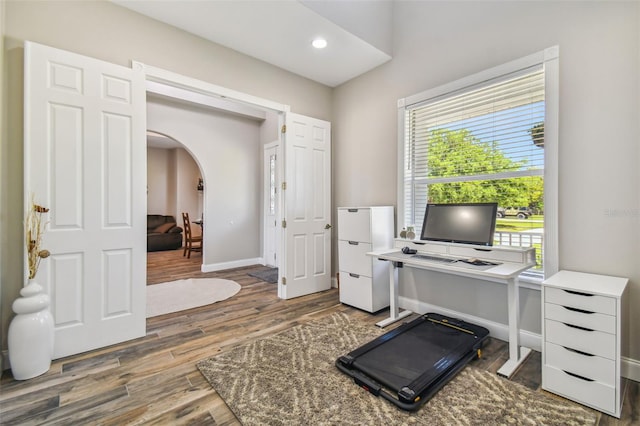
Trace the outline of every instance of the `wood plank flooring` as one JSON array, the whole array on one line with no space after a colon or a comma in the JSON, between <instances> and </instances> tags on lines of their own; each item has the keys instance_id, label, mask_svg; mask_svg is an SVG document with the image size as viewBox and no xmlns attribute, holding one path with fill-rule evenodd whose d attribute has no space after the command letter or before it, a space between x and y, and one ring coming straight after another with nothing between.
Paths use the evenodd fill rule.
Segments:
<instances>
[{"instance_id":1,"label":"wood plank flooring","mask_svg":"<svg viewBox=\"0 0 640 426\"><path fill-rule=\"evenodd\" d=\"M336 289L287 301L278 299L276 286L251 277L246 273L263 268L259 265L211 273L200 273L200 254L192 254L191 259L183 258L182 250L148 253L148 284L192 277L217 277L236 281L243 287L235 297L212 305L149 319L146 337L54 361L49 372L40 377L25 381L14 381L9 371L4 372L0 385L0 425L65 424L81 425L92 424L110 425L139 424L161 425L172 424L237 425L237 419L196 368L196 362L241 344L338 311L366 320L372 324L387 316L387 311L374 316L340 304ZM625 381L623 417L619 420L603 414L598 415L598 425L625 425L640 424L640 387L637 382ZM492 338L475 366L495 372L507 358L507 344ZM532 389L540 389L540 353L533 353L513 379Z\"/></svg>"}]
</instances>

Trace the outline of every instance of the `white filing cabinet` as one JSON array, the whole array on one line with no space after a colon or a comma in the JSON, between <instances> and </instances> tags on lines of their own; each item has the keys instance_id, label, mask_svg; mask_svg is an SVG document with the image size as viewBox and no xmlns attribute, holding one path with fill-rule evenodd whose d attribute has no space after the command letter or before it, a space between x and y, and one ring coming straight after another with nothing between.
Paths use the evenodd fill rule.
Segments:
<instances>
[{"instance_id":1,"label":"white filing cabinet","mask_svg":"<svg viewBox=\"0 0 640 426\"><path fill-rule=\"evenodd\" d=\"M619 418L622 404L620 363L621 355L621 328L623 300L628 279L569 271L561 271L543 282L542 289L542 385L544 389Z\"/></svg>"},{"instance_id":2,"label":"white filing cabinet","mask_svg":"<svg viewBox=\"0 0 640 426\"><path fill-rule=\"evenodd\" d=\"M366 255L367 252L393 247L394 233L394 206L374 206L370 207L350 207L338 208L338 256L340 279L340 302L370 312L375 312L389 306L389 300L390 296L388 262L381 261Z\"/></svg>"}]
</instances>

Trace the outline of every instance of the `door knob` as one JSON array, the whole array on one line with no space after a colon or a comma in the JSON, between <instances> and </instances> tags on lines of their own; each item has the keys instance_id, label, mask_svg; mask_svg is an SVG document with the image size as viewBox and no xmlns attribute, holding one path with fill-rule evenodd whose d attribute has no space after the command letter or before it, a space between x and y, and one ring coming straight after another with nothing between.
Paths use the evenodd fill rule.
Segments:
<instances>
[{"instance_id":1,"label":"door knob","mask_svg":"<svg viewBox=\"0 0 640 426\"><path fill-rule=\"evenodd\" d=\"M325 229L331 229L332 227L332 225L328 224L326 224L325 227Z\"/></svg>"}]
</instances>

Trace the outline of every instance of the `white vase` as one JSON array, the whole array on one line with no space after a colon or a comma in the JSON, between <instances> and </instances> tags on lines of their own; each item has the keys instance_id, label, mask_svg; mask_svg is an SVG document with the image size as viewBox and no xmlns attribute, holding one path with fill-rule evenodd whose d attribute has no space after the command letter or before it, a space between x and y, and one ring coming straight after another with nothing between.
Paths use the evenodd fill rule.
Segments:
<instances>
[{"instance_id":1,"label":"white vase","mask_svg":"<svg viewBox=\"0 0 640 426\"><path fill-rule=\"evenodd\" d=\"M415 228L412 226L408 226L407 229L406 238L410 240L413 240L415 237L416 236L414 230Z\"/></svg>"},{"instance_id":2,"label":"white vase","mask_svg":"<svg viewBox=\"0 0 640 426\"><path fill-rule=\"evenodd\" d=\"M8 332L8 339L9 359L13 375L16 380L26 380L44 374L49 370L53 354L54 332L54 321L49 309L49 296L43 292L43 287L31 279L28 284L22 288L20 292L21 296L13 302L12 308L16 315L11 321Z\"/></svg>"}]
</instances>

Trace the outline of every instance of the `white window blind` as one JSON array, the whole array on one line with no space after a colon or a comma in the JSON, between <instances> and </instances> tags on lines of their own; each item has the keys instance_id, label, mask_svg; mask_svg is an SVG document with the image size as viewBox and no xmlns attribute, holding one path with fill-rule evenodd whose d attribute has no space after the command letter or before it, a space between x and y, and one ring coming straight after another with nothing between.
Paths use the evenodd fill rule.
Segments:
<instances>
[{"instance_id":1,"label":"white window blind","mask_svg":"<svg viewBox=\"0 0 640 426\"><path fill-rule=\"evenodd\" d=\"M404 186L405 202L405 224L412 224L420 231L427 202L489 202L498 201L500 205L524 205L531 200L531 194L526 194L526 183L521 178L544 175L544 73L541 66L434 98L406 107L405 112Z\"/></svg>"},{"instance_id":2,"label":"white window blind","mask_svg":"<svg viewBox=\"0 0 640 426\"><path fill-rule=\"evenodd\" d=\"M404 135L402 183L404 226L414 226L417 236L421 234L422 224L427 203L485 202L497 202L505 216L497 222L494 244L537 248L537 266L525 273L538 280L543 274L544 245L545 105L545 77L543 63L468 85L459 85L453 90L436 89L434 96L420 96L420 100L406 106L403 111ZM527 212L527 220L515 216L522 211Z\"/></svg>"}]
</instances>

